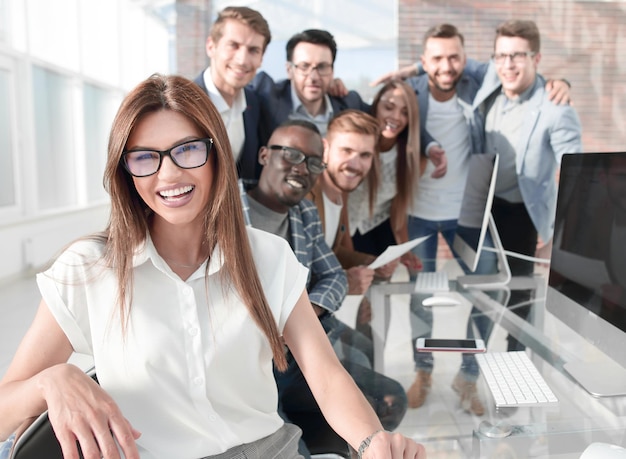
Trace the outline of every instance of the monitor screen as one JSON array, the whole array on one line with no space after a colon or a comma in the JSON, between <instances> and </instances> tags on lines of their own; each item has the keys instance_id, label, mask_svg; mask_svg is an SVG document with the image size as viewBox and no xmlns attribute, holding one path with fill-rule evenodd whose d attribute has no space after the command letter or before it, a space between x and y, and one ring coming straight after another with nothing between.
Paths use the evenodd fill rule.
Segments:
<instances>
[{"instance_id":1,"label":"monitor screen","mask_svg":"<svg viewBox=\"0 0 626 459\"><path fill-rule=\"evenodd\" d=\"M475 154L470 157L469 170L464 193L453 246L457 254L471 271L475 271L478 264L481 250L488 230L498 167L498 156L493 154Z\"/></svg>"},{"instance_id":2,"label":"monitor screen","mask_svg":"<svg viewBox=\"0 0 626 459\"><path fill-rule=\"evenodd\" d=\"M550 312L622 367L626 367L626 305L626 153L585 153L564 155L561 164L553 241L546 306Z\"/></svg>"}]
</instances>

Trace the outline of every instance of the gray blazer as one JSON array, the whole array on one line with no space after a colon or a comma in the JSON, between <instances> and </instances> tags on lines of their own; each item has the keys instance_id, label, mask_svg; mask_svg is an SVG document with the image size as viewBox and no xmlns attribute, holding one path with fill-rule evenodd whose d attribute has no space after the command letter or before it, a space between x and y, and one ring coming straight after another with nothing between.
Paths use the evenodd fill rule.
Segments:
<instances>
[{"instance_id":1,"label":"gray blazer","mask_svg":"<svg viewBox=\"0 0 626 459\"><path fill-rule=\"evenodd\" d=\"M543 242L549 241L553 234L557 192L556 174L564 153L582 153L582 130L579 118L575 110L570 105L556 105L548 100L543 77L536 75L541 83L530 97L528 117L523 127L523 131L514 147L516 152L516 169L521 193L528 212ZM491 96L502 88L494 66L491 62L485 72L483 67L477 71L484 73L483 83L474 100L473 107L485 118L486 103ZM469 60L466 69L472 71L472 64Z\"/></svg>"}]
</instances>

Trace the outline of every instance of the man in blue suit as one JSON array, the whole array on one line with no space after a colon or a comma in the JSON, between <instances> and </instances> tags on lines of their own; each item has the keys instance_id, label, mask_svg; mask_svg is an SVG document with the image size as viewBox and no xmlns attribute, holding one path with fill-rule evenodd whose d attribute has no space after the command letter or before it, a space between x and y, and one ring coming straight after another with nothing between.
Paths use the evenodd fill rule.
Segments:
<instances>
[{"instance_id":1,"label":"man in blue suit","mask_svg":"<svg viewBox=\"0 0 626 459\"><path fill-rule=\"evenodd\" d=\"M238 175L245 185L249 186L257 182L261 170L257 157L259 149L263 144L260 110L260 104L255 92L246 87L254 77L261 64L265 50L271 39L270 29L267 22L259 12L246 7L227 7L220 12L212 27L206 42L206 51L212 63L194 81L208 94L221 115L227 130L233 154L235 156Z\"/></svg>"},{"instance_id":2,"label":"man in blue suit","mask_svg":"<svg viewBox=\"0 0 626 459\"><path fill-rule=\"evenodd\" d=\"M266 72L260 72L251 83L261 101L264 115L269 123L265 127L268 131L267 137L280 124L288 119L302 119L314 123L325 137L327 124L334 115L347 108L351 108L369 112L369 107L355 91L350 91L343 97L330 96L328 92L334 77L333 68L337 52L337 46L333 36L325 30L309 29L292 36L286 46L286 70L288 79L275 82Z\"/></svg>"}]
</instances>

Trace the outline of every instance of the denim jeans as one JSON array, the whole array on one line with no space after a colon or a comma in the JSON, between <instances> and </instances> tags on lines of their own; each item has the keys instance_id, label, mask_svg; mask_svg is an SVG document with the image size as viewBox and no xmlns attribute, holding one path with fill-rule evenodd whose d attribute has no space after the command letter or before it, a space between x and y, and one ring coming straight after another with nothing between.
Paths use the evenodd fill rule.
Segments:
<instances>
[{"instance_id":1,"label":"denim jeans","mask_svg":"<svg viewBox=\"0 0 626 459\"><path fill-rule=\"evenodd\" d=\"M438 240L438 232L442 235L465 274L471 274L469 269L453 250L453 242L457 228L457 220L432 221L409 216L408 224L409 238L413 239L418 237L431 236L412 250L423 262L423 271L431 272L436 270L436 260ZM434 362L432 353L418 352L415 347L417 339L430 337L432 333L433 321L432 309L422 305L423 300L429 294L412 294L410 302L410 321L412 333L412 345L416 370L432 372ZM493 325L492 321L473 305L467 324L466 334L467 338L481 338L485 340L490 336ZM497 257L495 253L482 251L474 274L492 274L497 272ZM463 352L462 357L461 373L467 381L474 382L478 377L479 369L473 354ZM494 247L491 237L488 233L485 238L484 245ZM474 325L479 332L479 336L475 336ZM414 276L410 280L415 281Z\"/></svg>"}]
</instances>

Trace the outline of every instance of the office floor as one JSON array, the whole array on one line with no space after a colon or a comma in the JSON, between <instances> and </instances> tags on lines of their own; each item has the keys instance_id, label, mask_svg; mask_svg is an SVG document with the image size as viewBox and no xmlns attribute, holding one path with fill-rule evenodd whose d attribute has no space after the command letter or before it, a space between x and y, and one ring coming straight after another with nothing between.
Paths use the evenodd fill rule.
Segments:
<instances>
[{"instance_id":1,"label":"office floor","mask_svg":"<svg viewBox=\"0 0 626 459\"><path fill-rule=\"evenodd\" d=\"M428 458L460 459L471 457L471 437L463 437L459 432L468 432L468 423L476 428L483 418L471 415L461 409L458 397L451 388L451 375L455 374L460 364L460 354L436 353L433 377L433 387L424 405L418 409L409 409L403 421L397 430L424 444L429 452ZM40 299L34 276L0 284L0 304L3 319L0 323L0 375L4 374L19 343L34 315ZM408 295L397 295L392 298L392 312L390 328L385 353L385 373L396 379L407 389L413 381L414 375L410 337ZM466 320L470 310L469 302L461 306L436 308L433 333L443 336L464 336ZM353 326L360 297L352 296L347 298L337 316ZM459 267L452 259L442 262L440 268L448 270L451 276L458 274ZM493 347L494 340L501 341L503 350L505 336L497 327L490 340ZM407 280L407 272L400 268L392 280ZM79 365L88 365L88 360L76 359ZM487 398L480 392L482 400Z\"/></svg>"}]
</instances>

